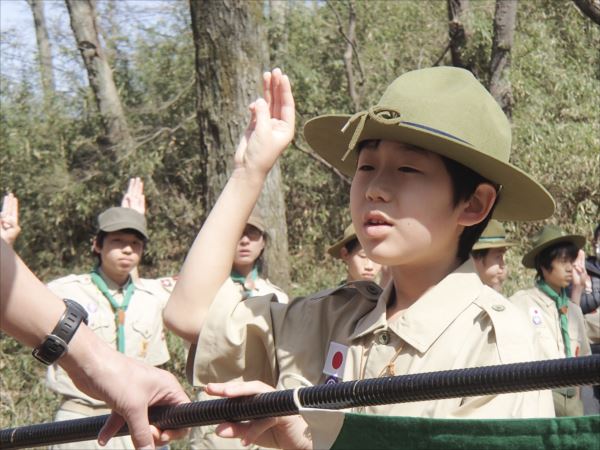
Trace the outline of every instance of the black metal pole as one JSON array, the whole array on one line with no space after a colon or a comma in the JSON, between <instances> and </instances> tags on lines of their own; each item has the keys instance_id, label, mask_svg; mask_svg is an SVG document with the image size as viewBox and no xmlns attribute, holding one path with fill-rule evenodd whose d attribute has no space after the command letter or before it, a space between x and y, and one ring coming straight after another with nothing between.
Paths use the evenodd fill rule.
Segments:
<instances>
[{"instance_id":1,"label":"black metal pole","mask_svg":"<svg viewBox=\"0 0 600 450\"><path fill-rule=\"evenodd\" d=\"M361 380L302 388L298 392L300 403L303 407L312 408L333 409L473 396L490 395L593 384L600 384L600 355L482 367ZM150 422L162 429L172 429L213 424L228 421L238 421L297 414L298 410L293 400L293 390L282 390L244 398L211 400L170 407L154 407L149 410ZM89 418L39 424L0 430L0 449L31 447L94 439L109 415L103 415ZM123 427L117 435L128 434L127 427Z\"/></svg>"}]
</instances>

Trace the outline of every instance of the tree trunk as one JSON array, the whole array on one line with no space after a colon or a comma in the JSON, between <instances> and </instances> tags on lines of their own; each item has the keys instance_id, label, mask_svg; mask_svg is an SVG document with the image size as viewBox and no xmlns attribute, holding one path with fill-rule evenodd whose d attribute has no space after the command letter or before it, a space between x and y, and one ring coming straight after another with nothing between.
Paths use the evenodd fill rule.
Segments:
<instances>
[{"instance_id":1,"label":"tree trunk","mask_svg":"<svg viewBox=\"0 0 600 450\"><path fill-rule=\"evenodd\" d=\"M281 67L284 57L287 52L287 29L286 25L287 11L291 4L286 0L269 0L269 12L270 24L269 31L270 53L271 65L274 67Z\"/></svg>"},{"instance_id":2,"label":"tree trunk","mask_svg":"<svg viewBox=\"0 0 600 450\"><path fill-rule=\"evenodd\" d=\"M497 0L496 5L494 19L494 33L490 67L490 78L489 88L490 92L502 108L506 115L510 118L512 114L513 99L510 78L510 74L511 52L516 24L517 0Z\"/></svg>"},{"instance_id":3,"label":"tree trunk","mask_svg":"<svg viewBox=\"0 0 600 450\"><path fill-rule=\"evenodd\" d=\"M573 0L578 9L587 16L593 21L600 26L600 0Z\"/></svg>"},{"instance_id":4,"label":"tree trunk","mask_svg":"<svg viewBox=\"0 0 600 450\"><path fill-rule=\"evenodd\" d=\"M467 46L468 30L467 18L469 7L469 0L447 0L447 4L449 25L449 33L451 57L453 66L463 68L472 71L472 63L468 61L465 52Z\"/></svg>"},{"instance_id":5,"label":"tree trunk","mask_svg":"<svg viewBox=\"0 0 600 450\"><path fill-rule=\"evenodd\" d=\"M44 3L40 0L27 0L32 11L37 42L41 79L45 105L49 107L55 94L55 82L53 74L53 69L51 47L45 20L44 9Z\"/></svg>"},{"instance_id":6,"label":"tree trunk","mask_svg":"<svg viewBox=\"0 0 600 450\"><path fill-rule=\"evenodd\" d=\"M203 211L206 215L214 204L224 186L231 171L236 146L245 129L249 116L247 106L262 90L262 73L269 65L263 21L262 2L242 0L213 1L209 0L190 0L190 6L196 58L197 116L200 133L199 149L202 157L204 178L203 193ZM263 189L259 204L271 237L265 256L270 278L283 289L288 289L290 284L285 207L280 168L277 163L271 171Z\"/></svg>"},{"instance_id":7,"label":"tree trunk","mask_svg":"<svg viewBox=\"0 0 600 450\"><path fill-rule=\"evenodd\" d=\"M99 41L95 9L93 0L65 0L69 13L72 28L87 71L89 83L93 91L100 114L105 134L101 143L113 148L117 157L121 158L125 157L132 144L132 139L111 70Z\"/></svg>"}]
</instances>

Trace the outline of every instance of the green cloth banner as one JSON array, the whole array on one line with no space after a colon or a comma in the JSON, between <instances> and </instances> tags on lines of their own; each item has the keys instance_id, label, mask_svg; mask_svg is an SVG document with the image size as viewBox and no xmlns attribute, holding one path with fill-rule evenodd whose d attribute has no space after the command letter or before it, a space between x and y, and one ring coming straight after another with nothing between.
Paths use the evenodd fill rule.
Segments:
<instances>
[{"instance_id":1,"label":"green cloth banner","mask_svg":"<svg viewBox=\"0 0 600 450\"><path fill-rule=\"evenodd\" d=\"M342 428L331 450L352 449L403 449L443 450L518 449L562 449L600 449L600 415L592 416L537 419L470 420L458 419L437 419L406 417L368 415L347 413L344 417Z\"/></svg>"}]
</instances>

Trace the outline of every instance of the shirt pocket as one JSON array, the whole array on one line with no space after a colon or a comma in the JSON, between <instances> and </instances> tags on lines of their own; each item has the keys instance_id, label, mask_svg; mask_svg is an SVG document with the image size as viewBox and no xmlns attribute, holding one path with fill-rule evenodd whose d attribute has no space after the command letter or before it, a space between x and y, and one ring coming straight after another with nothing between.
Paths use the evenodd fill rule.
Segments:
<instances>
[{"instance_id":1,"label":"shirt pocket","mask_svg":"<svg viewBox=\"0 0 600 450\"><path fill-rule=\"evenodd\" d=\"M114 331L114 318L106 316L102 314L94 314L90 316L88 325L91 330L104 341L110 344L114 344L116 340L116 335Z\"/></svg>"}]
</instances>

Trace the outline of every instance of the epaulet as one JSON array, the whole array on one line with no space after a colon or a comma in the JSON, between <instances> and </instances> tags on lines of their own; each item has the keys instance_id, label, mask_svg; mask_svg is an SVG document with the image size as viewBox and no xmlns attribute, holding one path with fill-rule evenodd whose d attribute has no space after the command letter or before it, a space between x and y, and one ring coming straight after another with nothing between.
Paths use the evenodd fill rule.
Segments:
<instances>
[{"instance_id":1,"label":"epaulet","mask_svg":"<svg viewBox=\"0 0 600 450\"><path fill-rule=\"evenodd\" d=\"M374 282L368 281L356 281L352 282L349 282L339 286L321 291L303 298L306 300L314 300L332 296L343 296L349 298L354 297L358 291L362 296L368 300L376 302L381 294L382 288Z\"/></svg>"},{"instance_id":2,"label":"epaulet","mask_svg":"<svg viewBox=\"0 0 600 450\"><path fill-rule=\"evenodd\" d=\"M493 325L499 355L502 364L506 364L523 361L523 347L531 344L533 337L531 330L522 312L508 300L500 294L487 287L494 295L481 296L473 302L483 309L489 317ZM528 333L532 335L526 338ZM532 351L530 356L533 357Z\"/></svg>"},{"instance_id":3,"label":"epaulet","mask_svg":"<svg viewBox=\"0 0 600 450\"><path fill-rule=\"evenodd\" d=\"M53 285L62 285L74 283L78 283L87 284L91 283L91 278L90 274L71 274L67 276L53 280L47 284L50 286Z\"/></svg>"}]
</instances>

